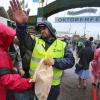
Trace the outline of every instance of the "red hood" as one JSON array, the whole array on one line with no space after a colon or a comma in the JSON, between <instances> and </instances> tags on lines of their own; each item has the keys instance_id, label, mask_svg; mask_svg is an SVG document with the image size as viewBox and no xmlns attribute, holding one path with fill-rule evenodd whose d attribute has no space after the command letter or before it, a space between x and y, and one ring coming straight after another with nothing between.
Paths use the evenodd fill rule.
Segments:
<instances>
[{"instance_id":1,"label":"red hood","mask_svg":"<svg viewBox=\"0 0 100 100\"><path fill-rule=\"evenodd\" d=\"M15 30L1 23L0 24L0 48L3 49L8 49L10 45L13 40L14 36L15 36L16 32Z\"/></svg>"},{"instance_id":2,"label":"red hood","mask_svg":"<svg viewBox=\"0 0 100 100\"><path fill-rule=\"evenodd\" d=\"M94 60L95 60L99 59L97 58L100 57L100 48L96 49L96 50L94 54Z\"/></svg>"}]
</instances>

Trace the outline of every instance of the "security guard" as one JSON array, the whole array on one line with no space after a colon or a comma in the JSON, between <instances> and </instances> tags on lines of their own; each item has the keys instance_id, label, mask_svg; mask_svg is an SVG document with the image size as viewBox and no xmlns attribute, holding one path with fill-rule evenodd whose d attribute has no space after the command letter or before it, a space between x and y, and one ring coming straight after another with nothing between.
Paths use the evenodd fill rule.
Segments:
<instances>
[{"instance_id":1,"label":"security guard","mask_svg":"<svg viewBox=\"0 0 100 100\"><path fill-rule=\"evenodd\" d=\"M36 37L33 39L30 38L27 33L23 30L23 34L21 28L22 27L24 26L18 25L17 24L17 28L19 39L21 38L21 40L20 41L25 43L28 49L33 50L30 66L30 74L33 75L37 67L39 62L40 62L40 60L44 58L45 59L44 62L47 66L48 65L53 66L53 71L54 75L53 78L52 85L50 93L48 97L48 100L57 100L57 98L59 94L60 87L61 81L61 77L63 73L63 70L70 68L74 65L75 61L72 53L70 52L72 51L67 50L67 46L66 43L56 38L56 30L52 27L51 23L47 21L44 21L40 23L37 26L37 30L39 30L41 34L41 37L40 38ZM25 37L25 39L24 40L27 40L25 41L23 41L23 37L24 35Z\"/></svg>"},{"instance_id":2,"label":"security guard","mask_svg":"<svg viewBox=\"0 0 100 100\"><path fill-rule=\"evenodd\" d=\"M61 77L62 75L64 70L67 69L72 68L75 62L75 60L71 51L68 50L67 47L66 43L58 39L57 39L56 35L56 31L53 27L51 23L47 21L43 21L43 22L37 24L36 29L40 31L41 36L40 37L30 38L32 37L28 34L27 33L26 28L27 30L27 22L28 16L28 12L29 11L25 12L22 10L20 5L18 1L11 1L10 4L11 4L10 11L11 11L17 26L17 35L19 39L20 43L24 44L27 48L33 52L32 55L30 66L30 74L32 74L33 75L36 68L39 62L42 58L45 58L44 62L46 65L53 66L53 70L54 74L52 84L52 86L47 100L57 100L60 91Z\"/></svg>"}]
</instances>

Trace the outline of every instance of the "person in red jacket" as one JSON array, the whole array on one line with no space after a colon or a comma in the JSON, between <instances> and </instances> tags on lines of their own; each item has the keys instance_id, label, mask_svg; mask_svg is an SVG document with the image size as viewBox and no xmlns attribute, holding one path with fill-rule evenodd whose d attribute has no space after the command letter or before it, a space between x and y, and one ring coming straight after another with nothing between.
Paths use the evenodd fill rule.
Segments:
<instances>
[{"instance_id":1,"label":"person in red jacket","mask_svg":"<svg viewBox=\"0 0 100 100\"><path fill-rule=\"evenodd\" d=\"M23 78L18 74L14 74L14 73L16 70L17 69L13 66L12 61L7 51L10 45L13 40L14 37L16 33L16 31L9 27L1 23L0 24L0 100L6 100L8 90L13 90L11 91L18 92L23 91L29 89L33 87L34 83L30 82L31 79L29 78L30 79Z\"/></svg>"},{"instance_id":2,"label":"person in red jacket","mask_svg":"<svg viewBox=\"0 0 100 100\"><path fill-rule=\"evenodd\" d=\"M100 46L99 49L98 47L94 53L94 57L92 61L91 62L91 66L92 68L91 67L92 78L91 79L93 80L91 80L94 85L97 85L97 87L100 86Z\"/></svg>"}]
</instances>

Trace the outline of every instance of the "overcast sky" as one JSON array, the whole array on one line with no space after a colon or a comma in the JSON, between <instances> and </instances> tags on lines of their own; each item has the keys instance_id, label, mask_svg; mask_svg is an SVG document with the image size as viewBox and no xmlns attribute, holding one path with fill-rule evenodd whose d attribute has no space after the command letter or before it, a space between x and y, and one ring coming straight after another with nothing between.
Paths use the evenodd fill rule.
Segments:
<instances>
[{"instance_id":1,"label":"overcast sky","mask_svg":"<svg viewBox=\"0 0 100 100\"><path fill-rule=\"evenodd\" d=\"M33 2L33 0L25 0L25 4L29 3L28 4L28 8L30 8L31 12L30 11L30 15L36 15L37 13L37 8L42 6L41 5L41 4ZM0 0L0 6L2 6L6 9L4 10L7 10L9 6L9 1L12 1L10 0ZM44 5L45 7L46 3L48 4L56 0L45 0ZM21 1L23 0L18 0Z\"/></svg>"},{"instance_id":2,"label":"overcast sky","mask_svg":"<svg viewBox=\"0 0 100 100\"><path fill-rule=\"evenodd\" d=\"M81 35L85 34L84 33L84 29L85 25L84 23L74 23L76 24L70 23L65 23L67 24L59 23L55 23L55 17L69 17L71 16L67 15L67 9L66 11L60 12L56 14L49 17L48 20L51 21L51 22L56 29L58 31L62 31L69 32L74 34L76 32ZM96 39L99 33L100 35L100 26L99 28L100 24L100 23L89 23L91 24L86 24L86 31L85 29L87 36L91 36L91 35L95 36ZM32 0L25 0L26 4L28 1L28 8L30 8L31 12L30 10L30 15L36 15L37 13L37 8L41 6L39 3L33 3ZM9 5L9 1L11 0L0 0L0 6L5 6L3 7L7 10ZM100 16L100 8L95 8L98 9L96 13L94 14L87 13L79 15L77 16ZM47 4L51 3L52 1L56 1L54 0L47 0ZM81 9L79 8L77 9L72 9L69 11L76 11ZM46 5L46 2L43 4Z\"/></svg>"}]
</instances>

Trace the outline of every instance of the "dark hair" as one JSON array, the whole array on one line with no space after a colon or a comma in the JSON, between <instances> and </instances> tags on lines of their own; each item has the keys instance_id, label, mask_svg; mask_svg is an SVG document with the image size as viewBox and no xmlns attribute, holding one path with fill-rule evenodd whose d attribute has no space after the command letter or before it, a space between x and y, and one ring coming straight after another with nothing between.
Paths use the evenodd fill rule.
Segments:
<instances>
[{"instance_id":1,"label":"dark hair","mask_svg":"<svg viewBox=\"0 0 100 100\"><path fill-rule=\"evenodd\" d=\"M92 41L93 41L93 37L90 37L89 40Z\"/></svg>"}]
</instances>

